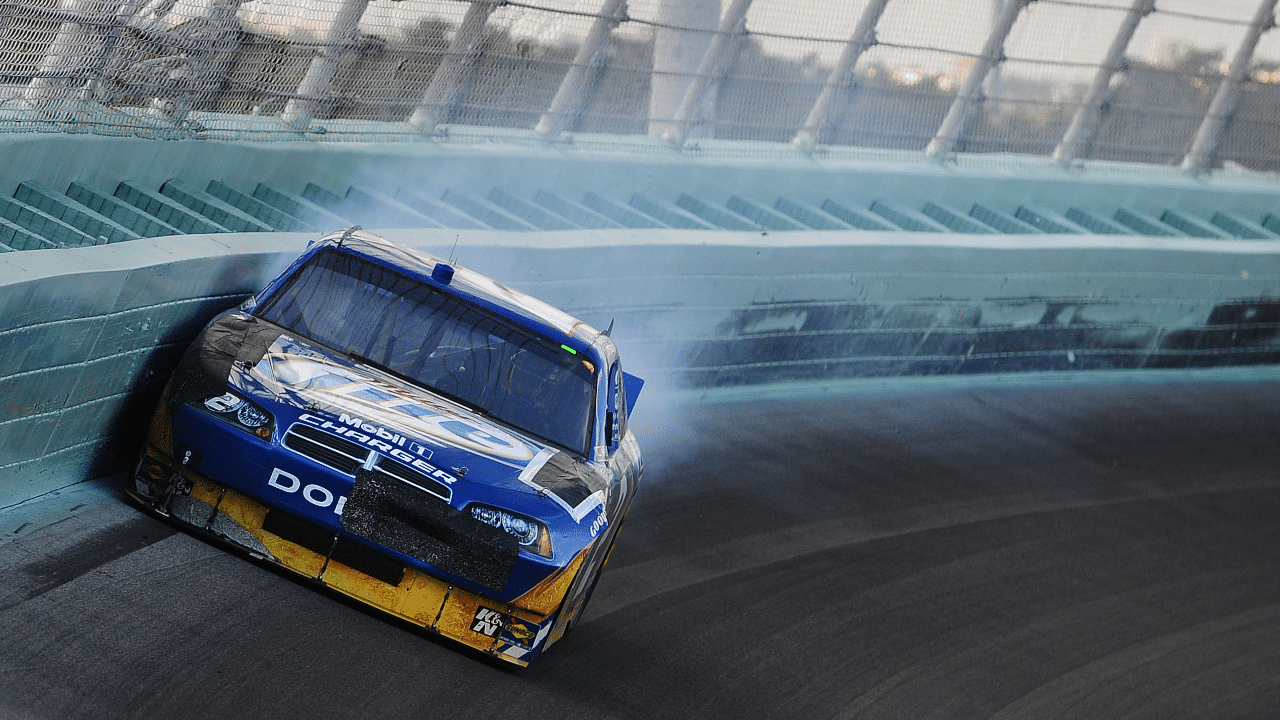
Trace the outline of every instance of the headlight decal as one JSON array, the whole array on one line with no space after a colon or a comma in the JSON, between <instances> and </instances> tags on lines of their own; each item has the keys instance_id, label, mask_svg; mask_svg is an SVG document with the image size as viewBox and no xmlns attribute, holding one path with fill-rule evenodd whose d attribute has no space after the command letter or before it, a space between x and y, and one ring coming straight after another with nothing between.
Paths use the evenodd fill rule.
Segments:
<instances>
[{"instance_id":1,"label":"headlight decal","mask_svg":"<svg viewBox=\"0 0 1280 720\"><path fill-rule=\"evenodd\" d=\"M262 427L270 421L270 415L256 406L250 404L246 404L238 409L236 416L238 421L243 425L249 428L254 429Z\"/></svg>"},{"instance_id":2,"label":"headlight decal","mask_svg":"<svg viewBox=\"0 0 1280 720\"><path fill-rule=\"evenodd\" d=\"M192 403L193 406L201 407L212 416L230 425L238 427L264 440L271 440L274 428L274 416L256 404L229 391L221 395L208 397L198 403Z\"/></svg>"},{"instance_id":3,"label":"headlight decal","mask_svg":"<svg viewBox=\"0 0 1280 720\"><path fill-rule=\"evenodd\" d=\"M469 508L472 518L489 526L500 529L514 537L524 550L549 558L552 554L549 533L543 523L512 512L486 505L474 504Z\"/></svg>"}]
</instances>

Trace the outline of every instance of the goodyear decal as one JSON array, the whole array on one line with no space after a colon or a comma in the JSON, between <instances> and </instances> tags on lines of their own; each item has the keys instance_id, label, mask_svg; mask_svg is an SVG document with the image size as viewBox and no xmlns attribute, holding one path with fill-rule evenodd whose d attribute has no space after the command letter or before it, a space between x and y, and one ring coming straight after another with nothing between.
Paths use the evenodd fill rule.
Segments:
<instances>
[{"instance_id":1,"label":"goodyear decal","mask_svg":"<svg viewBox=\"0 0 1280 720\"><path fill-rule=\"evenodd\" d=\"M602 506L599 513L592 523L590 529L591 535L594 539L602 530L608 526L608 518L605 508Z\"/></svg>"}]
</instances>

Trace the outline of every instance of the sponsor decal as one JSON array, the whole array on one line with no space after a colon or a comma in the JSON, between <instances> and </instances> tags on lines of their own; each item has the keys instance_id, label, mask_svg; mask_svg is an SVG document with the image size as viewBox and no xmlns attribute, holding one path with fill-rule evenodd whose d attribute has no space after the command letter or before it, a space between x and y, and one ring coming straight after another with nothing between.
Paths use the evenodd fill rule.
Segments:
<instances>
[{"instance_id":1,"label":"sponsor decal","mask_svg":"<svg viewBox=\"0 0 1280 720\"><path fill-rule=\"evenodd\" d=\"M601 530L608 526L607 514L602 506L600 513L593 521L590 528L591 535L593 538L597 536Z\"/></svg>"},{"instance_id":2,"label":"sponsor decal","mask_svg":"<svg viewBox=\"0 0 1280 720\"><path fill-rule=\"evenodd\" d=\"M473 619L471 630L489 637L496 637L503 624L503 614L495 610L481 606L483 607L479 607Z\"/></svg>"},{"instance_id":3,"label":"sponsor decal","mask_svg":"<svg viewBox=\"0 0 1280 720\"><path fill-rule=\"evenodd\" d=\"M425 459L432 457L432 451L419 444L408 440L404 436L369 422L362 418L340 412L338 424L309 413L305 413L300 417L301 421L318 428L327 430L337 435L346 437L389 455L395 449L409 449Z\"/></svg>"},{"instance_id":4,"label":"sponsor decal","mask_svg":"<svg viewBox=\"0 0 1280 720\"><path fill-rule=\"evenodd\" d=\"M223 395L206 399L203 404L211 411L218 413L227 413L237 411L244 405L245 401L232 393L226 393Z\"/></svg>"},{"instance_id":5,"label":"sponsor decal","mask_svg":"<svg viewBox=\"0 0 1280 720\"><path fill-rule=\"evenodd\" d=\"M458 481L454 475L427 462L434 452L417 442L356 416L341 413L337 423L309 413L305 413L298 419L303 423L353 441L408 465L450 486Z\"/></svg>"},{"instance_id":6,"label":"sponsor decal","mask_svg":"<svg viewBox=\"0 0 1280 720\"><path fill-rule=\"evenodd\" d=\"M536 624L516 618L512 618L503 629L504 640L509 640L517 644L530 649L534 646L538 633L539 628Z\"/></svg>"},{"instance_id":7,"label":"sponsor decal","mask_svg":"<svg viewBox=\"0 0 1280 720\"><path fill-rule=\"evenodd\" d=\"M359 413L361 425L353 430L385 444L424 457L430 457L430 450L420 445L413 449L405 435L415 435L442 446L453 445L508 463L523 465L533 459L537 447L496 425L459 414L455 407L431 395L370 377L327 360L299 355L304 350L287 336L280 336L262 361L249 370L252 375L267 386L293 394L301 407L316 405L350 409L352 413Z\"/></svg>"},{"instance_id":8,"label":"sponsor decal","mask_svg":"<svg viewBox=\"0 0 1280 720\"><path fill-rule=\"evenodd\" d=\"M312 483L304 486L301 480L297 476L275 467L267 482L268 486L285 493L294 494L300 493L307 502L315 506L322 508L332 507L335 514L341 515L347 501L347 496L335 496L333 492L323 486Z\"/></svg>"}]
</instances>

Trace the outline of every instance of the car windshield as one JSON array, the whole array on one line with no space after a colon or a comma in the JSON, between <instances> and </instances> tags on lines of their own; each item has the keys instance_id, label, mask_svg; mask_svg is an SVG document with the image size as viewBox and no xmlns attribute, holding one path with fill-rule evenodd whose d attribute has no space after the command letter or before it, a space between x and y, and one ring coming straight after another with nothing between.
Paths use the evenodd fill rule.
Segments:
<instances>
[{"instance_id":1,"label":"car windshield","mask_svg":"<svg viewBox=\"0 0 1280 720\"><path fill-rule=\"evenodd\" d=\"M317 253L255 312L259 317L336 350L458 400L490 416L564 448L585 455L589 447L594 401L594 368L569 349L494 312L436 290L432 286L375 263L333 249Z\"/></svg>"}]
</instances>

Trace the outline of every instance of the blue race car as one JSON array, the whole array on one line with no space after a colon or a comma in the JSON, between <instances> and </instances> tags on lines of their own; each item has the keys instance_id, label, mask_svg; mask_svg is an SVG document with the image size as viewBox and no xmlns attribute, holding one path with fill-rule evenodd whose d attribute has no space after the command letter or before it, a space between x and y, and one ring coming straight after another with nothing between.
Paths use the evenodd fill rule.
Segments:
<instances>
[{"instance_id":1,"label":"blue race car","mask_svg":"<svg viewBox=\"0 0 1280 720\"><path fill-rule=\"evenodd\" d=\"M187 350L157 407L129 493L148 508L401 618L518 665L528 665L580 619L642 475L640 452L627 417L643 382L622 371L616 348L607 334L494 280L354 228L320 239L257 296L214 319Z\"/></svg>"}]
</instances>

